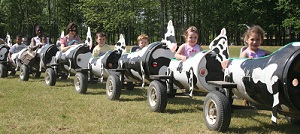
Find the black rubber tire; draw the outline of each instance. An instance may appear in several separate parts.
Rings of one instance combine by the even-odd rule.
[[[135,85],[134,86],[133,82],[127,82],[125,89],[128,90],[133,90]]]
[[[85,94],[87,92],[88,78],[87,73],[86,75],[80,72],[76,74],[74,78],[74,85],[75,91],[81,94]]]
[[[29,69],[27,65],[23,64],[23,66],[22,64],[20,68],[20,72],[19,76],[22,81],[28,81],[29,79]]]
[[[7,67],[6,67],[2,64],[0,64],[0,77],[3,78],[7,77],[7,73],[8,73]]]
[[[151,82],[148,88],[147,94],[147,98],[149,106],[151,111],[156,112],[164,112],[165,109],[167,105],[168,97],[166,89],[167,89],[165,84],[159,81],[155,80]]]
[[[106,87],[106,94],[108,99],[111,100],[119,100],[121,93],[121,87],[122,87],[120,79],[115,75],[111,75],[107,78]]]
[[[56,76],[55,72],[53,68],[47,68],[45,74],[45,81],[46,85],[50,86],[54,86],[56,83]]]
[[[223,132],[227,130],[230,124],[231,118],[231,106],[229,100],[225,95],[218,91],[214,91],[210,92],[206,95],[203,107],[203,111],[204,117],[203,115],[207,128],[210,130],[216,131]]]

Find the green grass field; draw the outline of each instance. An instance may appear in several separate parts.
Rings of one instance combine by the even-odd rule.
[[[152,134],[161,133],[171,134],[184,133],[192,134],[207,133],[218,133],[213,131],[209,131],[204,122],[202,108],[204,97],[198,96],[192,98],[181,96],[177,96],[173,99],[169,99],[167,107],[164,113],[157,113],[151,112],[147,104],[145,91],[138,87],[130,91],[122,90],[120,101],[110,101],[106,98],[105,89],[105,84],[93,84],[88,86],[87,94],[79,94],[74,90],[73,83],[73,76],[68,80],[57,81],[56,86],[50,87],[45,84],[43,77],[36,79],[31,78],[26,82],[20,81],[18,73],[14,76],[0,79],[0,121],[0,132],[3,133],[154,133]],[[300,131],[299,126],[289,124],[284,116],[280,115],[278,121],[278,126],[271,126],[271,111],[243,110],[237,110],[232,113],[231,123],[227,133],[296,133]],[[230,48],[231,57],[238,57],[239,47],[235,46]],[[235,100],[234,104],[242,104],[241,100]],[[268,46],[268,50],[275,50],[278,48]]]

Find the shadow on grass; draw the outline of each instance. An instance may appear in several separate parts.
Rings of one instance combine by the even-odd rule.
[[[127,98],[123,99],[125,98],[118,100],[121,102],[134,101],[146,101],[146,99],[142,97],[138,97],[131,99]]]
[[[147,94],[145,89],[137,88],[135,88],[131,90],[122,89],[122,94],[127,95],[133,96],[132,95],[138,96],[142,96],[146,97]]]
[[[85,94],[90,95],[106,95],[106,89],[105,85],[106,87],[105,83],[88,83],[88,86],[87,93]]]
[[[99,90],[99,92],[94,91],[96,92],[92,91],[94,92],[90,92],[88,89],[86,94],[83,95],[106,95],[106,92],[101,90]]]
[[[121,96],[119,101],[121,102],[132,101],[145,101],[147,100],[146,91],[140,88],[135,88],[131,90],[122,89],[121,94]],[[129,98],[125,97],[127,98],[122,97],[122,95],[125,96],[130,96],[130,98]]]
[[[276,126],[271,124],[271,120],[270,119],[270,123],[261,122],[257,120],[256,121],[258,122],[256,126],[253,126],[244,128],[238,127],[240,128],[234,127],[229,127],[227,131],[231,133],[272,133],[270,132],[275,133],[299,133],[300,129],[299,125],[291,124],[288,123],[284,124],[280,124],[280,123]],[[250,118],[254,120],[256,119]]]
[[[250,118],[254,116],[252,115],[256,115],[264,117],[270,117],[271,119],[271,110],[270,112],[269,110],[270,114],[258,113],[259,110],[249,109],[241,109],[239,110],[233,110],[232,115],[232,117],[239,118]]]
[[[88,89],[99,89],[103,90],[101,89],[105,90],[106,88],[106,83],[99,83],[101,82],[93,83],[89,82],[88,85]]]
[[[248,127],[231,127],[230,125],[227,131],[227,132],[232,133],[275,133],[298,133],[300,130],[300,129],[299,125],[297,125],[291,124],[286,122],[281,124],[282,120],[286,120],[284,116],[279,116],[277,122],[278,125],[272,125],[271,121],[271,110],[266,112],[270,112],[270,113],[264,113],[258,112],[261,110],[247,109],[242,109],[238,110],[234,110],[232,114],[232,118],[237,118],[250,120],[257,123],[255,125]],[[260,120],[262,118],[269,118],[269,122],[267,122]],[[258,116],[262,116],[260,118],[256,117]]]
[[[168,105],[182,105],[187,106],[187,107],[178,108],[178,106],[176,109],[172,109],[168,108],[168,106],[167,107],[165,113],[173,114],[184,113],[192,113],[200,111],[202,111],[203,100],[202,102],[202,100],[192,99],[194,98],[185,97],[179,96],[181,97],[169,98],[168,99]]]
[[[190,98],[186,96],[177,96],[174,98],[168,98],[167,102],[168,101],[166,109],[164,113],[174,114],[179,113],[187,112],[191,113],[196,112],[203,109],[202,108],[199,107],[202,106],[203,102],[202,100],[198,100],[193,98]],[[119,102],[132,101],[147,101],[147,90],[142,89],[138,87],[137,87],[132,90],[127,90],[123,89],[121,95]],[[168,108],[168,105],[185,105],[186,107],[179,108],[173,109]],[[132,96],[130,97],[121,97],[123,96]]]
[[[54,86],[59,87],[68,87],[73,86],[74,88],[74,80],[72,79],[56,79],[56,85]]]
[[[4,78],[11,79],[19,78],[19,75],[9,75],[6,77]]]

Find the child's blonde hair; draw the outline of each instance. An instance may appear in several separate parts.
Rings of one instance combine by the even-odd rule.
[[[147,40],[147,42],[149,38],[148,35],[144,34],[142,34],[138,36],[137,40],[138,42],[142,40],[143,39]]]
[[[183,35],[186,40],[188,37],[188,33],[191,32],[197,33],[199,37],[198,29],[194,26],[190,26],[184,33],[184,35]]]
[[[244,34],[244,43],[248,38],[249,40],[250,35],[254,33],[259,35],[261,38],[261,39],[263,43],[264,35],[264,31],[260,26],[256,25],[253,26],[249,28],[248,29]],[[249,45],[245,43],[246,47],[247,46]]]

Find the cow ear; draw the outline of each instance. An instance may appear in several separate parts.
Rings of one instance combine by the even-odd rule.
[[[168,25],[169,26],[173,26],[172,21],[173,20],[169,20]]]
[[[221,35],[226,35],[226,29],[224,27],[221,31]]]
[[[63,38],[64,36],[64,31],[62,31],[61,34],[60,38]]]

